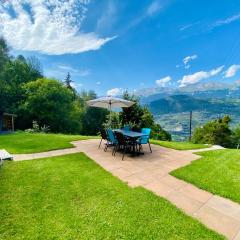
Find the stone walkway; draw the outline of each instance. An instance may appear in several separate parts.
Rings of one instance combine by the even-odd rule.
[[[124,161],[121,160],[121,154],[118,152],[114,158],[111,154],[111,150],[104,152],[102,148],[98,149],[99,140],[74,141],[75,148],[69,149],[57,150],[43,153],[31,154],[24,154],[14,155],[14,160],[27,160],[61,155],[79,152],[84,152],[101,166],[123,181],[128,183],[131,187],[141,186],[168,200],[189,215],[197,219],[210,228],[224,235],[229,239],[234,240],[240,240],[240,205],[229,200],[212,194],[174,177],[168,174],[173,170],[189,164],[194,160],[201,158],[192,151],[179,151],[162,147],[156,145],[152,145],[153,153],[149,153],[147,145],[144,150],[145,154],[134,158],[126,155]],[[217,146],[206,150],[216,150]]]

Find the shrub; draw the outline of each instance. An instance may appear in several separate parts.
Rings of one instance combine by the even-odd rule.
[[[193,135],[192,140],[193,143],[215,144],[220,145],[224,147],[232,147],[233,143],[232,132],[229,127],[229,124],[231,120],[229,116],[225,116],[222,118],[220,118],[216,120],[211,121],[205,124],[204,126],[196,128]]]
[[[46,133],[50,132],[50,127],[45,125],[44,124],[41,128],[39,125],[37,121],[33,121],[32,126],[33,124],[33,127],[29,129],[26,129],[25,132],[32,133]]]
[[[151,137],[153,139],[157,140],[170,141],[172,140],[171,135],[170,133],[166,131],[158,124],[154,124],[152,128]]]

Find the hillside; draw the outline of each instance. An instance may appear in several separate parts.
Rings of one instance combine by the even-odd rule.
[[[149,108],[153,114],[162,114],[175,113],[184,112],[192,110],[193,111],[197,110],[201,110],[203,111],[214,107],[215,104],[212,103],[206,100],[198,99],[192,97],[187,95],[175,95],[171,96],[167,96],[169,97],[158,99],[160,100],[153,101],[149,104]],[[219,104],[216,104],[219,108]]]
[[[187,94],[179,94],[167,96],[150,102],[147,105],[154,116],[156,121],[161,124],[161,126],[171,133],[173,135],[173,139],[178,140],[186,139],[189,135],[189,112],[193,110],[193,116],[192,123],[193,129],[198,126],[200,126],[209,121],[225,115],[229,115],[232,119],[231,126],[234,127],[240,122],[240,99],[236,97],[235,98],[231,97],[229,98],[224,95],[228,92],[226,91],[221,91],[224,97],[220,98],[214,97],[210,98],[211,94],[210,95],[211,91],[207,91],[198,93],[200,92],[191,95]],[[221,96],[220,91],[217,91],[216,95]],[[201,96],[199,97],[195,97],[196,95]],[[155,94],[154,98],[157,96]]]

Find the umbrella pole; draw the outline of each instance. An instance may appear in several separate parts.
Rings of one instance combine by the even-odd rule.
[[[111,101],[110,104],[110,115],[109,119],[110,125],[109,123],[111,129],[111,125],[112,123],[111,120],[112,122],[111,116],[112,112],[111,105]]]

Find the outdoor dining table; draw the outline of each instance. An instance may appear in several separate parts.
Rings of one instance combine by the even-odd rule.
[[[137,140],[142,137],[147,136],[149,135],[139,132],[131,131],[120,129],[114,129],[113,131],[119,132],[123,134],[126,137],[130,138],[134,143],[137,143]],[[135,144],[133,146],[133,152],[132,152],[134,155],[143,154],[145,153],[141,152],[136,152]]]

